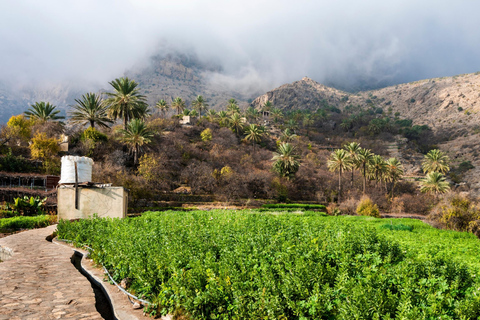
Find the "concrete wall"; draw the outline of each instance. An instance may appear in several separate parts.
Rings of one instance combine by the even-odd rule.
[[[96,213],[99,217],[122,218],[126,217],[128,206],[128,192],[122,187],[88,188],[79,187],[79,210],[75,209],[75,188],[71,187],[59,187],[57,194],[57,202],[58,219],[81,219],[91,217]]]

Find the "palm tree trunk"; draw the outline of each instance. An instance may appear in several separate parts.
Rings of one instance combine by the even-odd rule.
[[[341,191],[341,170],[339,170],[339,190],[337,199],[337,203],[340,203]]]
[[[138,163],[138,154],[139,150],[137,149],[139,148],[138,144],[135,144],[134,151],[134,165],[137,165]]]
[[[93,129],[94,127],[94,120],[89,120],[90,121],[90,125]]]
[[[366,164],[364,164],[363,167],[363,179],[364,177],[363,182],[363,194],[365,194],[366,188]]]
[[[352,167],[352,172],[351,183],[352,187],[354,183],[354,170]]]

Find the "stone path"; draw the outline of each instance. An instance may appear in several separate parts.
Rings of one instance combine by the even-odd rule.
[[[45,237],[49,235],[55,230],[57,226],[50,227],[23,232],[0,239],[0,245],[12,249],[14,253],[10,259],[0,263],[0,320],[32,319],[102,319],[95,306],[95,296],[91,284],[74,266],[70,261],[73,251],[69,248],[46,241]]]

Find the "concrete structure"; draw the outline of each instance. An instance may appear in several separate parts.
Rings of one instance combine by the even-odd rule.
[[[126,217],[128,206],[128,191],[122,187],[78,187],[77,200],[76,197],[76,191],[74,187],[70,186],[60,186],[57,191],[57,203],[58,219],[82,219],[91,217],[96,213],[99,217],[122,218]],[[78,202],[78,209],[76,209],[76,199]]]

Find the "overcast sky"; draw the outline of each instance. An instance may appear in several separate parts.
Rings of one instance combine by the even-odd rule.
[[[171,50],[194,52],[201,59],[216,62],[224,68],[222,74],[212,75],[214,80],[240,86],[253,83],[270,88],[308,76],[320,82],[333,81],[355,86],[363,79],[394,83],[480,71],[480,1],[470,0],[445,1],[441,0],[346,0],[342,1],[302,0],[185,1],[121,0],[0,0],[0,80],[19,83],[56,83],[66,81],[82,83],[104,83],[122,75],[125,70],[146,62],[151,55]]]

